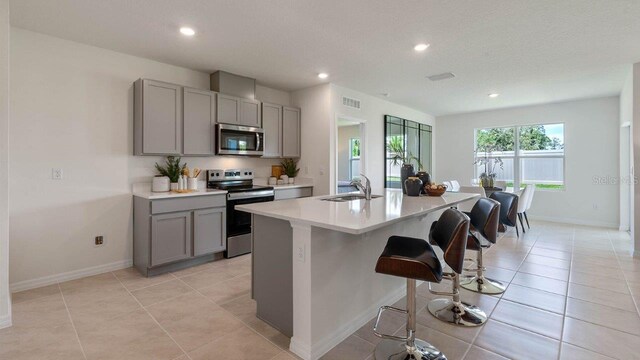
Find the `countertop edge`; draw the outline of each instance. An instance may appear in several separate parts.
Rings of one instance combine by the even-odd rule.
[[[257,215],[269,217],[286,221],[299,223],[330,230],[357,235],[363,234],[375,230],[388,226],[401,221],[425,215],[432,212],[441,210],[466,201],[475,197],[479,197],[478,194],[469,193],[470,197],[466,199],[443,204],[427,210],[417,212],[414,214],[408,215],[394,219],[378,224],[369,226],[365,228],[350,228],[332,225],[280,215],[253,209],[243,209],[243,205],[238,205],[235,207],[239,210]]]
[[[157,200],[172,199],[190,197],[203,196],[207,196],[224,195],[228,192],[224,190],[209,190],[207,191],[199,191],[188,193],[182,193],[162,192],[157,193],[135,192],[132,194],[133,196],[149,200]]]

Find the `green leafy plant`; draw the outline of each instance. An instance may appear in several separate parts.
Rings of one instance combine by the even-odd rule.
[[[295,178],[300,170],[297,166],[297,161],[291,158],[287,158],[282,161],[281,164],[283,168],[285,175],[286,175],[291,178]]]
[[[165,166],[162,166],[157,163],[156,162],[155,167],[159,174],[165,176],[169,177],[170,181],[174,183],[178,182],[179,178],[182,173],[186,168],[187,164],[185,163],[181,165],[180,163],[181,157],[168,156],[165,163]]]
[[[387,152],[391,154],[390,160],[392,161],[392,165],[397,166],[403,164],[409,164],[414,161],[418,166],[420,171],[424,169],[424,165],[420,162],[419,158],[415,156],[410,152],[407,154],[404,149],[404,142],[402,136],[393,136],[388,140],[387,147]]]

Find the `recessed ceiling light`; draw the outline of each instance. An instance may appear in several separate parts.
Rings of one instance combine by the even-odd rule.
[[[491,98],[496,98],[500,95],[497,93],[490,93],[488,96]]]
[[[326,73],[320,73],[317,75],[320,79],[324,79],[328,78],[329,75]]]
[[[417,44],[414,48],[415,51],[421,52],[426,50],[430,45],[431,44],[427,44],[421,43],[422,44]]]
[[[187,27],[181,27],[179,32],[186,36],[191,36],[195,35],[195,33],[194,29]]]

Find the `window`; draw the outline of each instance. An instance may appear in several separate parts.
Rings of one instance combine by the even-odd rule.
[[[476,161],[475,176],[479,177],[486,172],[495,174],[495,180],[506,181],[508,187],[522,188],[527,184],[536,184],[537,188],[556,190],[563,190],[565,186],[564,181],[564,124],[540,124],[511,127],[477,129],[475,134],[476,148]]]
[[[360,174],[360,138],[351,138],[349,142],[350,146],[349,161],[349,178],[351,179],[358,178]]]
[[[431,145],[432,137],[432,128],[431,126],[392,116],[386,114],[385,119],[385,188],[401,188],[400,181],[400,171],[402,163],[394,160],[400,158],[407,159],[414,166],[416,171],[421,170],[431,172],[431,157],[432,149]]]

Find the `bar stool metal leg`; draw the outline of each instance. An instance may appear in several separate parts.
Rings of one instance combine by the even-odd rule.
[[[446,356],[437,349],[425,341],[415,338],[416,322],[416,279],[407,279],[407,317],[406,330],[407,336],[403,338],[395,336],[378,333],[377,328],[381,313],[384,309],[382,307],[378,314],[378,318],[374,327],[374,331],[375,335],[385,339],[378,344],[375,349],[375,359],[380,360],[407,360],[411,359],[420,360],[446,360]]]
[[[453,284],[453,289],[452,293],[446,293],[431,291],[433,294],[448,295],[452,296],[452,299],[444,298],[435,299],[429,302],[428,309],[431,314],[442,321],[457,325],[471,327],[481,325],[487,321],[487,316],[481,309],[476,306],[465,303],[460,301],[459,284],[459,274],[455,273],[451,277]]]
[[[487,278],[484,276],[483,257],[483,252],[481,248],[477,253],[477,258],[476,263],[477,267],[476,271],[477,271],[476,275],[471,277],[466,277],[461,280],[460,286],[468,290],[485,294],[500,294],[506,291],[506,286],[500,282],[492,279]]]

